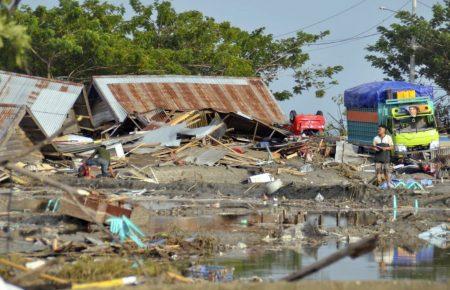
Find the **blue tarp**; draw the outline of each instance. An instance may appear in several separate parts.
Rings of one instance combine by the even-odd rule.
[[[430,86],[417,85],[401,81],[383,81],[381,82],[375,82],[363,84],[353,88],[347,89],[344,93],[344,104],[346,108],[376,108],[378,103],[386,101],[387,95],[387,90],[391,89],[394,92],[408,90],[416,90],[416,96],[433,98],[433,88]]]

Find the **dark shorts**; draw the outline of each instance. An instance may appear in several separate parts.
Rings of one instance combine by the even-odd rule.
[[[388,163],[382,163],[378,162],[376,163],[375,164],[375,169],[377,174],[389,174],[390,172],[390,164]]]

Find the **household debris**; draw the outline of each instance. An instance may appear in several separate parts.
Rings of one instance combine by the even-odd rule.
[[[203,279],[212,282],[229,282],[233,281],[233,274],[234,268],[227,268],[222,266],[204,265],[197,265],[192,267],[187,270],[188,274],[187,276],[192,278],[199,279]]]
[[[196,263],[211,255],[220,256],[225,252],[255,253],[264,239],[267,247],[278,249],[293,244],[319,244],[326,238],[349,239],[373,228],[385,232],[387,194],[369,183],[364,171],[373,166],[370,156],[356,153],[353,147],[342,138],[322,135],[308,136],[295,136],[285,129],[284,118],[269,90],[257,79],[187,77],[184,84],[181,77],[141,77],[147,87],[182,86],[194,90],[195,98],[176,92],[141,92],[144,96],[129,96],[123,92],[138,84],[133,76],[122,77],[97,77],[88,99],[82,90],[71,108],[67,120],[52,128],[52,136],[47,135],[34,115],[38,113],[31,104],[2,104],[5,125],[0,132],[7,143],[0,163],[0,224],[4,230],[0,235],[1,252],[9,258],[18,253],[20,260],[7,266],[8,272],[21,282],[11,284],[26,287],[21,275],[31,275],[30,283],[42,279],[74,287],[121,286],[148,274],[183,283],[194,283],[196,278],[219,282],[233,280],[233,268]],[[417,198],[421,208],[412,214],[411,208],[398,207],[396,223],[413,222],[423,215],[425,204],[440,212],[448,203],[448,194],[439,193],[429,197],[415,196],[419,185],[428,190],[441,190],[446,186],[428,175],[413,178],[405,173],[397,188],[399,203],[411,205]],[[111,156],[110,168],[116,173],[110,177],[96,177],[101,170],[91,166],[88,173],[78,178],[78,170],[95,149],[105,145]],[[93,267],[106,275],[80,277],[85,267]],[[240,99],[240,94],[251,94],[247,98],[257,103],[252,107],[247,104],[230,105]],[[173,261],[190,260],[190,266],[175,270]],[[203,88],[214,91],[206,104],[201,103]],[[38,131],[34,138],[21,142],[30,133],[28,124]],[[224,89],[239,90],[239,94],[221,94]],[[63,263],[73,268],[61,270]],[[345,230],[356,230],[352,237]],[[216,103],[228,101],[224,108]],[[350,223],[357,229],[346,229]],[[397,230],[384,236],[392,237]],[[182,107],[178,101],[188,102]],[[262,102],[258,96],[266,96]],[[337,226],[330,229],[330,223]]]
[[[450,240],[450,231],[448,225],[449,224],[444,223],[442,224],[432,228],[425,232],[419,234],[418,237],[440,248],[444,249],[448,247],[448,244]]]

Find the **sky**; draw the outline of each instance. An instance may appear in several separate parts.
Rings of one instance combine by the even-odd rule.
[[[376,32],[376,26],[380,24],[387,26],[396,20],[391,11],[378,9],[382,6],[392,10],[411,10],[412,4],[410,0],[275,0],[171,0],[176,11],[197,10],[219,21],[229,21],[235,26],[248,30],[253,30],[260,27],[265,27],[267,32],[276,35],[284,34],[320,21],[351,7],[355,7],[340,15],[304,30],[305,32],[316,33],[329,29],[331,34],[321,41],[331,41],[350,38],[356,35],[367,35]],[[310,51],[310,65],[316,64],[331,65],[342,65],[345,69],[336,76],[339,84],[329,89],[326,96],[322,98],[315,98],[313,89],[286,101],[278,102],[286,115],[294,108],[298,113],[314,113],[318,110],[337,116],[337,108],[331,98],[343,93],[345,89],[367,82],[382,80],[384,76],[382,71],[372,67],[364,58],[367,53],[365,48],[377,40],[377,36],[373,36],[346,43],[341,45],[327,45],[306,47],[305,51]],[[269,85],[272,91],[279,91],[292,88],[293,84],[292,73],[288,71],[281,73],[278,80]],[[429,18],[433,15],[430,6],[444,0],[418,0],[417,14]],[[37,5],[55,6],[58,0],[25,0],[21,2],[33,7]],[[128,0],[111,0],[110,2],[128,7]],[[153,0],[140,0],[145,4],[153,3]],[[289,34],[284,37],[293,36]]]

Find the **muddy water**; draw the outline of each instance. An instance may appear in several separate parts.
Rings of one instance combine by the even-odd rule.
[[[392,246],[377,250],[353,260],[349,258],[343,259],[318,272],[307,277],[307,279],[320,280],[370,280],[415,279],[422,279],[436,281],[449,281],[450,273],[450,249],[441,249],[431,246],[426,246],[414,252],[400,246]],[[341,243],[331,242],[316,248],[306,247],[295,249],[260,251],[248,249],[238,252],[231,253],[226,256],[215,258],[211,263],[217,265],[234,268],[234,279],[247,278],[258,276],[265,280],[277,280],[301,268],[311,264],[345,246]]]

